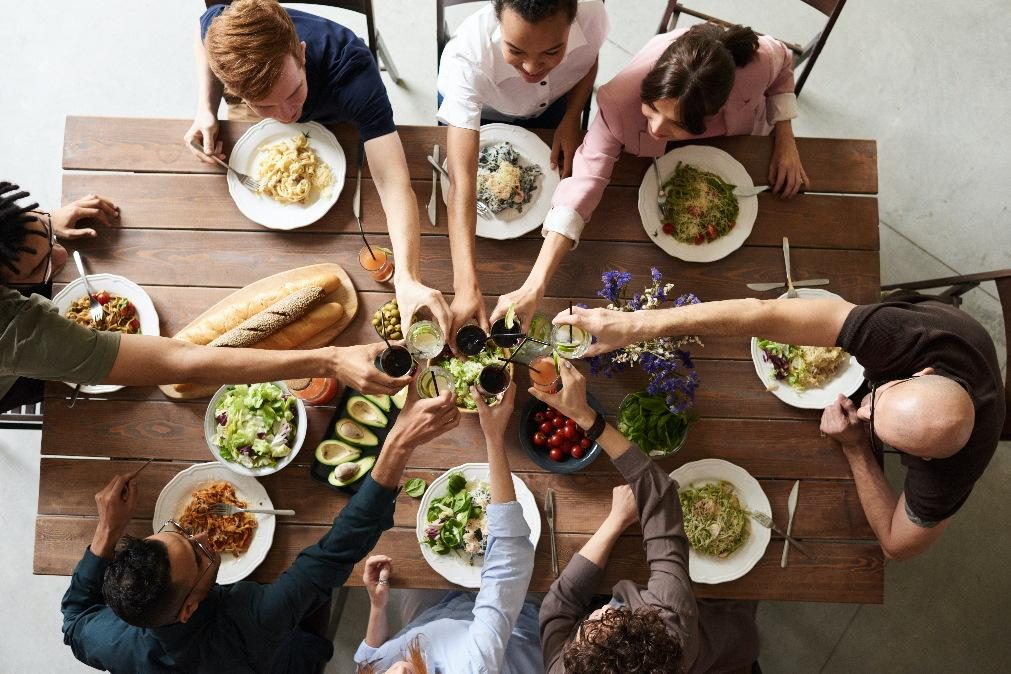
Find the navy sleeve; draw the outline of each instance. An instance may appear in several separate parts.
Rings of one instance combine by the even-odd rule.
[[[104,602],[101,588],[108,561],[93,554],[89,547],[75,568],[70,585],[62,601],[64,643],[70,646],[76,658],[80,661],[93,667],[103,669],[110,666],[101,655],[109,636],[116,633],[115,618]]]
[[[223,3],[218,5],[214,5],[207,9],[201,16],[199,21],[200,25],[200,30],[201,40],[204,40],[207,32],[213,20],[223,12],[226,7]]]
[[[329,75],[329,85],[341,89],[347,116],[359,126],[362,142],[396,132],[391,105],[377,64],[368,48],[360,38],[356,39],[345,47],[342,58],[331,64]]]

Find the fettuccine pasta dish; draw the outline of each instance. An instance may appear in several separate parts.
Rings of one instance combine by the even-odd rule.
[[[248,504],[239,499],[232,484],[222,481],[208,484],[194,491],[178,522],[194,534],[206,532],[211,549],[218,553],[227,552],[238,555],[248,550],[257,527],[257,519],[250,514],[242,513],[226,517],[219,517],[208,514],[212,505],[220,503],[230,504],[240,508],[246,508]]]
[[[102,319],[96,323],[92,321],[89,313],[90,303],[90,298],[85,295],[73,301],[66,313],[66,317],[83,326],[103,331],[118,332],[128,334],[138,334],[140,330],[140,323],[135,307],[127,298],[111,294],[103,290],[94,294],[96,298],[102,306],[103,310]]]
[[[326,197],[335,179],[330,166],[321,160],[309,144],[307,134],[300,134],[294,137],[263,146],[259,150],[260,155],[255,176],[260,185],[259,192],[283,204],[305,203],[314,188],[319,189]]]

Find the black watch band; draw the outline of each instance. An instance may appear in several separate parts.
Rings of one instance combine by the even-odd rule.
[[[589,440],[594,441],[601,435],[605,427],[606,423],[604,415],[598,412],[592,425],[584,431],[585,435]]]

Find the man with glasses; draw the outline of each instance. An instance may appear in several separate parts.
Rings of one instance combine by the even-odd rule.
[[[0,412],[42,400],[42,380],[143,386],[173,383],[221,384],[323,376],[334,377],[364,392],[394,394],[409,382],[408,377],[392,378],[379,371],[372,362],[385,345],[381,344],[285,351],[206,347],[164,337],[96,331],[62,317],[50,300],[53,279],[69,258],[66,250],[56,239],[92,236],[94,230],[75,227],[87,217],[106,224],[119,213],[108,200],[92,195],[49,214],[38,210],[38,204],[20,204],[30,195],[14,184],[0,181]]]
[[[402,474],[412,450],[458,425],[459,413],[450,390],[433,399],[419,400],[412,385],[406,406],[395,424],[372,471],[320,541],[302,551],[289,569],[270,585],[244,581],[225,586],[215,584],[221,557],[210,546],[206,532],[191,533],[172,519],[162,524],[156,533],[143,539],[122,536],[132,518],[138,497],[136,486],[129,475],[117,475],[96,497],[98,524],[91,544],[77,566],[62,603],[64,639],[79,660],[91,666],[116,672],[314,672],[333,655],[332,644],[300,626],[318,609],[328,604],[333,589],[344,584],[353,568],[374,547],[381,533],[393,525],[393,514]]]
[[[747,337],[756,336],[796,345],[838,346],[855,356],[864,368],[871,390],[857,405],[842,395],[822,413],[821,432],[837,441],[850,465],[863,510],[887,557],[895,559],[911,558],[931,547],[966,500],[996,450],[1006,413],[1000,369],[992,340],[981,324],[957,309],[922,295],[861,306],[837,299],[769,300],[744,299],[710,302],[671,309],[624,313],[598,309],[574,309],[574,313],[563,312],[554,319],[555,324],[574,324],[598,338],[585,355],[597,355],[631,343],[664,335],[689,334]],[[886,446],[898,451],[907,470],[903,491],[897,496],[885,479],[880,454]]]

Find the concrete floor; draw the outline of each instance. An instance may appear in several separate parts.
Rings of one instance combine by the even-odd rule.
[[[882,280],[890,282],[1011,267],[1011,239],[1006,186],[1011,178],[1011,146],[1005,112],[1011,108],[1011,72],[1002,63],[1011,45],[1004,27],[1011,18],[1011,6],[1003,0],[978,0],[972,3],[850,0],[801,98],[797,135],[876,138],[879,152]],[[1002,672],[1011,660],[1011,646],[1006,633],[1011,581],[1005,562],[1011,555],[1011,543],[999,531],[1011,518],[1011,508],[1004,496],[1011,476],[1010,446],[1002,446],[973,496],[936,547],[920,559],[888,566],[884,606],[765,603],[758,614],[763,640],[762,666],[766,672]],[[0,176],[24,184],[45,207],[60,200],[62,131],[66,114],[187,117],[194,107],[191,41],[202,2],[137,3],[120,0],[86,3],[58,0],[40,4],[0,0],[4,26],[5,74],[0,109],[6,151],[0,155]],[[87,672],[61,643],[59,602],[68,580],[30,575],[38,477],[38,433],[8,432],[0,435],[3,546],[0,550],[0,588],[5,600],[0,620],[0,672]],[[417,0],[377,0],[377,22],[404,80],[404,87],[389,86],[398,123],[427,124],[434,120],[435,45],[433,32],[417,28],[434,25],[434,3]],[[698,0],[693,6],[789,40],[803,42],[819,27],[818,15],[803,4],[786,0]],[[613,75],[654,32],[664,0],[608,0],[613,31],[601,54],[600,83]],[[348,672],[346,661],[364,632],[365,594],[353,590],[337,640],[338,655],[327,672]],[[994,287],[983,287],[967,295],[966,308],[992,331],[1003,362],[1003,329]],[[362,33],[365,23],[335,12],[344,23]],[[424,40],[403,37],[421,33],[432,35]],[[893,479],[902,472],[889,465]]]

